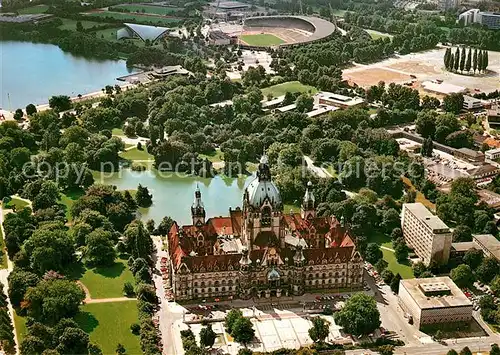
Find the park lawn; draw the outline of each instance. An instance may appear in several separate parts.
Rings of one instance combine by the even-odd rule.
[[[15,206],[15,207],[17,211],[29,205],[26,201],[18,199],[19,198],[13,197],[9,202],[4,205],[4,209],[13,209],[11,208]]]
[[[5,247],[5,243],[3,233],[1,227],[0,230],[0,269],[7,269],[8,265],[7,255]]]
[[[176,12],[182,10],[181,8],[167,7],[161,6],[147,5],[126,4],[122,5],[112,6],[110,9],[112,11],[117,8],[125,9],[131,12],[136,12],[152,14],[161,15],[168,15]]]
[[[174,25],[182,21],[182,19],[161,17],[162,16],[143,15],[131,13],[132,14],[125,13],[106,11],[101,12],[95,12],[85,13],[84,15],[90,18],[95,17],[107,18],[112,18],[118,20],[131,22],[138,23],[158,25]]]
[[[280,38],[274,35],[270,34],[256,34],[252,35],[242,35],[241,38],[244,42],[251,46],[268,46],[277,45],[281,44],[285,42]]]
[[[60,194],[60,198],[58,202],[60,204],[64,205],[65,214],[68,221],[72,220],[71,212],[71,208],[75,202],[80,197],[85,194],[84,190],[80,189],[76,189],[72,190],[68,190],[63,193]]]
[[[76,25],[78,21],[73,19],[61,18],[61,19],[63,23],[58,28],[62,30],[69,30],[76,31]],[[93,28],[91,27],[98,26],[102,26],[107,25],[104,23],[84,20],[80,20],[81,23],[84,29]]]
[[[415,278],[414,277],[413,271],[411,267],[412,266],[401,264],[399,263],[396,258],[394,252],[392,252],[388,250],[382,249],[383,257],[383,258],[388,264],[387,270],[388,269],[390,270],[395,274],[399,273],[403,279]]]
[[[123,285],[127,282],[134,284],[134,277],[127,265],[127,261],[122,259],[116,259],[115,264],[109,267],[86,268],[80,280],[88,289],[92,299],[109,298],[124,297],[123,290]]]
[[[275,97],[281,96],[286,94],[286,92],[298,92],[303,93],[308,92],[315,93],[318,91],[315,87],[303,84],[298,81],[292,81],[286,82],[268,87],[261,90],[264,97],[267,97],[270,93]]]
[[[377,232],[373,234],[369,238],[368,242],[370,243],[374,243],[380,246],[382,246],[393,249],[391,238],[387,235],[383,233]]]
[[[364,29],[372,38],[372,39],[376,40],[376,39],[388,37],[388,38],[392,37],[388,34],[380,33],[376,31],[373,31],[369,29]]]
[[[19,316],[16,312],[15,310],[14,313],[14,318],[15,328],[17,336],[19,342],[20,344],[25,337],[27,333],[26,318],[26,317]]]
[[[402,179],[403,183],[408,186],[411,190],[416,190],[416,200],[415,202],[419,202],[426,206],[426,207],[432,211],[435,211],[436,207],[435,204],[430,201],[419,191],[415,189],[415,188],[411,182],[407,177],[403,176]]]
[[[46,12],[49,8],[49,6],[47,5],[35,5],[37,6],[33,6],[22,9],[17,10],[19,14],[23,15],[26,14],[41,14]]]
[[[209,154],[199,154],[199,157],[203,159],[207,158],[209,161],[214,162],[219,162],[223,161],[223,153],[218,149],[213,152]]]
[[[109,28],[95,31],[96,37],[98,38],[105,39],[111,41],[117,41],[117,32],[120,28],[121,27],[117,27],[115,28]]]
[[[101,348],[103,354],[115,354],[115,350],[118,343],[122,344],[126,350],[126,354],[142,354],[139,337],[131,333],[130,326],[138,321],[137,301],[126,301],[122,302],[95,303],[81,306],[80,311],[75,317],[75,321],[79,324],[82,329],[90,335],[90,341],[98,344]]]
[[[293,211],[295,213],[300,213],[300,207],[296,205],[292,204],[284,204],[283,209],[284,213],[290,213],[288,212]]]
[[[337,9],[333,9],[335,10],[332,10],[331,14],[335,16],[341,17],[345,17],[344,16],[347,11],[348,10]]]
[[[119,154],[121,158],[128,160],[134,161],[137,160],[152,160],[153,156],[147,152],[145,148],[142,150],[137,149],[137,147],[135,147],[129,150],[125,151],[124,151]]]
[[[125,137],[125,135],[123,131],[123,129],[119,128],[113,128],[112,131],[112,135],[121,137]]]

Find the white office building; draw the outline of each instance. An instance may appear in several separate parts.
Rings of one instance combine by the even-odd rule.
[[[452,237],[449,227],[438,217],[434,215],[421,203],[407,203],[403,205],[402,224],[402,230],[405,241],[409,247],[411,247],[427,266],[434,262],[438,264],[445,264],[448,262],[451,249]]]

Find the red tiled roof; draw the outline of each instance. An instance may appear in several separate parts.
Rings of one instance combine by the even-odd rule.
[[[333,247],[331,248],[307,248],[303,250],[303,253],[307,263],[311,262],[311,261],[315,264],[322,264],[325,259],[329,265],[335,262],[338,258],[342,262],[346,262],[350,260],[354,249],[354,247]]]

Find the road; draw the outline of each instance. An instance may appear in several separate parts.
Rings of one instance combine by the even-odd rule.
[[[155,263],[155,268],[153,276],[153,281],[155,285],[158,298],[160,299],[157,315],[159,319],[159,327],[161,334],[161,338],[163,345],[163,354],[170,355],[183,354],[183,350],[179,348],[179,341],[174,338],[176,335],[173,330],[174,324],[179,323],[183,317],[184,308],[174,302],[168,302],[165,295],[162,276],[160,270],[160,262],[162,257],[167,257],[168,253],[162,250],[162,240],[158,237],[152,237],[157,251],[153,254],[153,260]]]
[[[322,178],[332,178],[332,176],[326,169],[316,166],[310,157],[304,155],[303,158],[306,164],[307,168],[313,172],[318,176]]]

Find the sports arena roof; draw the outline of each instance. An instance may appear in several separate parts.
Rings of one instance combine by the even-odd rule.
[[[294,43],[303,43],[312,42],[329,36],[336,31],[336,26],[332,23],[326,20],[316,17],[302,16],[275,15],[277,16],[264,16],[248,17],[245,21],[244,26],[249,27],[254,26],[253,22],[258,27],[267,27],[266,24],[270,27],[277,27],[276,22],[282,20],[284,28],[291,27],[290,20],[303,21],[308,23],[314,31],[311,36],[305,37],[305,38]],[[287,45],[286,43],[281,45]]]
[[[125,28],[121,29],[117,31],[117,39],[126,38],[130,38],[136,36],[144,41],[148,40],[152,42],[156,41],[156,40],[164,35],[169,29],[165,27],[158,27],[154,26],[124,23]]]

